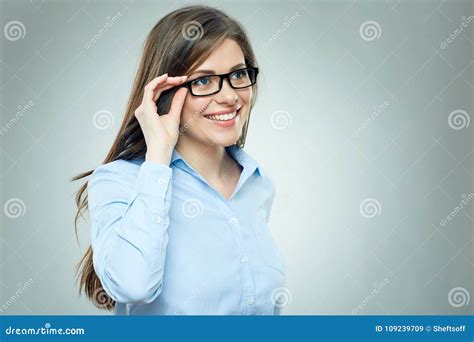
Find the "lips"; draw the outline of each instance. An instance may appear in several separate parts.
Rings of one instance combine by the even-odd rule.
[[[210,114],[205,114],[204,116],[205,118],[213,121],[222,122],[230,121],[234,119],[239,113],[241,107],[240,107],[233,110],[225,110],[217,112]]]
[[[241,107],[238,108],[233,110],[227,110],[204,115],[204,119],[205,118],[216,125],[222,128],[225,128],[233,126],[239,117]]]
[[[217,115],[207,115],[205,116],[208,120],[209,119],[217,121],[228,121],[234,119],[237,114],[237,111],[233,111],[235,112],[223,114]]]

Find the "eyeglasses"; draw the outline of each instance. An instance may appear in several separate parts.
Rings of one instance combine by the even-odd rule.
[[[222,87],[224,79],[227,79],[230,86],[234,89],[240,89],[249,87],[255,84],[257,79],[258,69],[257,67],[249,67],[236,70],[229,73],[217,75],[209,75],[200,77],[196,79],[185,82],[180,86],[188,88],[193,96],[206,96],[218,93]]]

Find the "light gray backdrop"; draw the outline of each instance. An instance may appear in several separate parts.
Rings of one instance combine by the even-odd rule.
[[[282,314],[470,314],[473,309],[473,125],[473,74],[474,10],[472,1],[218,1],[206,2],[228,11],[245,25],[253,42],[262,72],[260,97],[252,116],[246,148],[273,176],[278,185],[270,225],[276,241],[285,254],[287,266],[286,303]],[[78,297],[73,268],[89,244],[89,228],[83,221],[80,227],[80,246],[76,243],[72,222],[75,212],[74,193],[82,183],[68,181],[76,173],[94,168],[103,160],[120,125],[146,34],[165,13],[192,2],[184,1],[104,1],[2,0],[1,5],[0,173],[1,207],[0,307],[2,314],[102,314],[83,297]]]

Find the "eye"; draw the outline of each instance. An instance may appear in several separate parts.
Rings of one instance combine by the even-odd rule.
[[[202,77],[197,79],[192,82],[192,85],[201,86],[205,86],[210,84],[211,82],[210,78],[208,77]]]
[[[237,71],[232,74],[232,78],[235,79],[239,79],[243,78],[247,75],[247,71],[245,70],[239,70]]]

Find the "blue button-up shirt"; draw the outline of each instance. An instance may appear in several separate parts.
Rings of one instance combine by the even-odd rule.
[[[166,315],[269,315],[280,314],[281,306],[277,299],[283,289],[285,269],[283,256],[274,241],[267,225],[275,193],[274,183],[253,158],[240,148],[232,146],[226,150],[243,168],[239,181],[229,201],[218,192],[174,150],[169,166],[141,158],[130,161],[118,160],[97,167],[91,176],[88,185],[88,201],[91,220],[91,240],[93,251],[93,265],[105,291],[116,303],[115,313],[123,315],[161,314]]]

